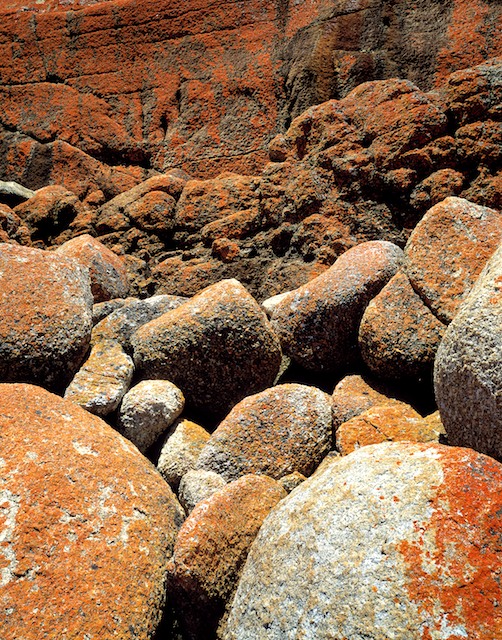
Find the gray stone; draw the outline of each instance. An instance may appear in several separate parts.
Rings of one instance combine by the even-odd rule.
[[[226,485],[226,481],[223,477],[216,473],[211,471],[199,470],[194,469],[187,472],[183,477],[179,485],[178,497],[180,502],[187,514],[190,514],[198,503],[207,498]]]

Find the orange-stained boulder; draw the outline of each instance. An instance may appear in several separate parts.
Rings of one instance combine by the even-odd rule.
[[[165,572],[182,518],[181,509],[170,489],[153,467],[135,448],[101,420],[73,404],[36,387],[20,384],[2,384],[0,388],[0,439],[1,443],[0,506],[0,570],[1,636],[6,640],[52,638],[119,638],[147,640],[152,637],[160,619],[165,599]]]
[[[437,429],[418,414],[413,408],[406,404],[397,402],[392,404],[375,406],[342,424],[336,431],[336,446],[341,455],[346,455],[364,446],[386,442],[406,441],[411,442],[438,442],[440,433]]]
[[[246,475],[222,488],[211,496],[197,505],[183,525],[176,542],[172,559],[168,565],[169,575],[168,583],[175,603],[177,612],[190,638],[203,638],[212,637],[236,586],[249,549],[265,518],[286,493],[279,483],[265,476]]]
[[[306,476],[311,474],[331,448],[332,440],[332,426],[330,400],[329,396],[317,388],[298,384],[286,384],[276,386],[244,399],[238,403],[220,424],[202,450],[197,463],[198,468],[216,472],[229,481],[250,473],[263,474],[277,479],[296,471]]]
[[[405,270],[413,288],[441,322],[448,324],[453,318],[463,298],[467,295],[487,261],[493,253],[502,239],[502,227],[499,213],[495,210],[480,206],[461,198],[450,197],[430,209],[415,228],[405,248],[406,263]]]
[[[129,291],[128,277],[123,258],[115,254],[97,240],[88,235],[84,234],[68,241],[56,249],[57,253],[71,258],[75,258],[79,263],[88,268],[91,281],[91,289],[95,303],[101,302],[112,299],[126,297]]]
[[[357,333],[360,320],[368,303],[400,268],[404,256],[401,249],[391,243],[383,241],[374,241],[361,244],[344,253],[331,268],[298,289],[291,292],[275,306],[271,320],[272,327],[279,336],[284,353],[306,368],[317,371],[332,371],[342,369],[357,360]]]
[[[210,418],[222,418],[238,401],[271,385],[278,373],[281,361],[281,352],[279,342],[262,310],[258,304],[237,280],[224,280],[207,288],[179,307],[149,322],[138,329],[131,338],[137,370],[140,376],[152,379],[159,378],[169,380],[181,389],[187,401],[187,405],[202,411]]]
[[[74,260],[50,252],[8,244],[0,244],[0,381],[32,382],[51,389],[63,390],[74,376],[86,354],[90,342],[92,322],[92,297],[88,272]]]

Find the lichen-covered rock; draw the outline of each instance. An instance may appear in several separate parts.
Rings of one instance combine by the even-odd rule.
[[[306,480],[306,477],[302,474],[298,472],[294,472],[286,475],[279,479],[279,482],[283,487],[287,493],[289,493],[298,486],[304,481]]]
[[[227,485],[196,506],[181,528],[169,566],[169,586],[181,621],[190,637],[211,637],[235,588],[249,549],[265,518],[286,493],[279,483],[264,476],[247,475]]]
[[[400,402],[396,402],[392,404],[378,405],[370,408],[340,425],[336,432],[336,446],[341,455],[347,455],[355,450],[364,446],[386,442],[406,441],[411,442],[438,442],[440,434],[437,428],[423,418],[409,405]]]
[[[279,336],[284,353],[308,369],[319,371],[330,371],[340,369],[354,362],[357,356],[357,333],[360,320],[368,303],[398,270],[403,260],[402,250],[394,244],[384,241],[372,241],[357,246],[343,254],[330,269],[288,295],[276,305],[270,322]]]
[[[79,263],[88,268],[91,281],[91,289],[96,303],[112,299],[126,297],[129,291],[129,284],[126,269],[123,258],[115,254],[96,239],[87,234],[69,240],[56,249],[57,253],[76,259]]]
[[[500,222],[500,214],[495,210],[480,206],[461,198],[450,197],[430,209],[416,227],[411,235],[405,248],[406,262],[405,270],[413,288],[441,322],[448,324],[454,317],[462,300],[466,296],[485,264],[497,247],[502,238],[502,226]]]
[[[206,289],[178,308],[148,323],[137,330],[133,336],[134,358],[138,371],[144,377],[169,379],[182,390],[191,406],[204,411],[214,417],[223,417],[239,400],[272,384],[279,369],[281,361],[281,352],[278,340],[272,330],[264,313],[256,302],[237,280],[224,280]]]
[[[0,244],[0,381],[32,382],[51,389],[63,390],[74,376],[86,354],[90,341],[92,322],[92,297],[88,272],[73,260],[53,253],[9,244]]]
[[[415,292],[405,274],[400,272],[393,277],[376,297],[370,302],[363,315],[359,329],[359,346],[364,362],[376,376],[394,380],[411,379],[430,380],[435,356],[445,327],[432,313]]]
[[[147,640],[152,638],[161,616],[165,598],[165,572],[183,516],[181,509],[170,489],[153,467],[134,447],[101,420],[72,403],[33,386],[21,384],[2,384],[0,388],[0,439],[1,443],[0,506],[0,581],[1,637],[7,639],[38,640],[42,638],[122,638],[130,640]]]
[[[145,452],[157,439],[164,432],[171,426],[183,411],[185,400],[182,392],[172,383],[166,380],[145,380],[140,382],[125,394],[120,407],[118,417],[118,429],[124,436],[136,445],[141,452]]]
[[[91,413],[103,417],[110,414],[117,409],[123,397],[130,387],[134,371],[134,364],[131,358],[126,354],[118,343],[109,341],[98,343],[94,345],[88,358],[84,364],[79,370],[66,390],[64,397],[79,405]]]
[[[113,340],[119,342],[128,353],[132,351],[130,340],[132,335],[139,327],[186,302],[185,297],[166,295],[153,296],[142,300],[134,298],[127,299],[114,310],[97,323],[93,329],[91,339],[92,344],[103,341]]]
[[[129,298],[118,298],[94,304],[93,307],[93,327],[113,312],[122,307],[126,304],[131,302],[135,299],[131,297]]]
[[[435,393],[440,415],[450,444],[469,447],[497,458],[502,458],[502,369],[500,364],[502,353],[502,244],[486,265],[467,298],[460,304],[457,314],[446,332],[437,352],[434,371]]]
[[[296,470],[304,475],[310,475],[330,449],[332,442],[332,426],[330,401],[329,396],[317,388],[298,384],[285,384],[273,387],[255,395],[247,397],[236,405],[211,436],[201,453],[197,464],[198,468],[217,472],[229,481],[246,474],[262,474],[277,479]]]
[[[194,469],[187,472],[180,481],[178,493],[178,497],[180,502],[187,514],[191,513],[197,504],[211,496],[227,484],[226,480],[216,472]]]
[[[397,400],[376,389],[358,375],[345,376],[336,386],[331,397],[333,426],[334,432],[343,423],[371,408],[375,406],[394,404]]]
[[[162,446],[157,465],[158,470],[171,487],[176,490],[182,477],[189,471],[195,469],[198,458],[204,446],[210,438],[210,434],[202,427],[195,423],[185,419],[180,421],[175,424],[168,434]]]
[[[225,640],[255,640],[292,637],[313,640],[329,637],[408,640],[421,638],[486,640],[501,636],[502,614],[498,605],[500,598],[500,532],[502,524],[502,466],[492,459],[467,449],[413,443],[387,443],[363,448],[325,467],[288,496],[268,517],[251,548],[221,638]]]

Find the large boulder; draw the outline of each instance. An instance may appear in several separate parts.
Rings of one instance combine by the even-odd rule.
[[[502,525],[502,464],[468,449],[423,444],[387,443],[365,447],[328,465],[288,496],[268,517],[251,548],[221,639],[228,640],[351,638],[408,640],[422,638],[467,638],[474,640],[498,639],[502,631],[502,613],[500,609],[500,532]]]
[[[270,386],[273,382],[281,364],[281,352],[278,340],[259,305],[237,280],[224,280],[206,289],[181,306],[140,327],[133,335],[131,340],[134,350],[134,360],[139,374],[152,379],[159,378],[170,380],[181,389],[190,405],[215,417],[222,417],[242,398]]]
[[[497,458],[502,458],[502,369],[500,363],[502,352],[502,244],[486,265],[469,295],[460,306],[457,315],[447,330],[437,352],[435,364],[435,393],[442,421],[451,444],[470,447]]]
[[[298,384],[284,384],[267,389],[260,393],[246,398],[237,404],[212,435],[202,450],[197,463],[198,468],[216,472],[228,480],[234,480],[243,475],[253,473],[266,475],[276,479],[296,471],[309,476],[328,452],[332,443],[332,426],[330,397],[317,388]]]
[[[86,354],[90,342],[92,322],[92,297],[88,272],[73,260],[50,252],[7,244],[0,244],[0,381],[32,382],[51,389],[64,390],[74,375]]]
[[[401,249],[392,243],[384,241],[371,241],[354,247],[342,255],[331,268],[298,289],[290,292],[274,307],[271,323],[279,337],[284,353],[308,369],[319,371],[331,371],[344,368],[357,359],[357,334],[360,321],[366,307],[370,301],[394,275],[400,267],[404,257]]]
[[[126,440],[101,420],[72,403],[37,387],[21,384],[1,384],[0,391],[1,474],[0,479],[0,568],[1,637],[8,639],[38,640],[42,638],[113,638],[147,640],[152,638],[161,616],[166,594],[165,573],[182,519],[182,511],[170,489],[150,463]]]

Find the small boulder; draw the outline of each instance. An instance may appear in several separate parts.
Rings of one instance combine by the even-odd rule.
[[[32,382],[53,390],[64,390],[80,366],[89,347],[92,323],[92,297],[88,272],[73,260],[50,252],[8,244],[0,244],[0,381],[13,381]]]
[[[173,384],[166,380],[144,380],[132,388],[124,397],[119,410],[118,421],[118,429],[125,437],[135,444],[140,451],[144,453],[157,439],[165,431],[171,426],[183,411],[185,400],[181,391]]]
[[[1,638],[36,640],[42,638],[121,638],[125,640],[147,640],[153,637],[161,617],[166,595],[165,572],[183,516],[182,509],[170,489],[152,465],[126,440],[100,419],[70,402],[37,387],[23,384],[1,384],[0,389],[0,439],[1,443],[0,506],[0,562]]]
[[[101,302],[115,298],[121,298],[127,296],[129,289],[129,285],[127,273],[123,258],[118,256],[100,242],[88,234],[84,234],[68,241],[56,249],[57,253],[76,259],[79,263],[88,268],[91,281],[91,288],[95,302]]]
[[[139,373],[144,377],[169,379],[182,389],[189,404],[215,418],[221,418],[242,398],[270,386],[273,382],[281,364],[281,352],[278,340],[258,304],[238,281],[232,279],[219,282],[207,288],[178,308],[161,316],[139,328],[131,339],[134,350],[134,359]]]
[[[134,371],[134,365],[132,359],[126,354],[118,343],[109,341],[97,343],[92,349],[88,359],[77,373],[65,392],[64,397],[74,402],[93,414],[103,417],[108,415],[117,409],[123,397],[130,387]]]
[[[294,472],[286,475],[279,479],[279,482],[288,494],[289,493],[305,481],[306,477],[302,474],[298,472]]]
[[[248,473],[263,474],[276,479],[296,471],[306,476],[312,473],[330,449],[332,442],[332,426],[330,400],[329,396],[317,388],[296,384],[283,384],[246,398],[236,405],[211,436],[201,453],[197,464],[198,468],[217,472],[227,480],[233,480]]]
[[[415,228],[411,235],[405,248],[406,262],[405,270],[413,288],[442,323],[448,324],[454,317],[463,298],[467,295],[487,261],[493,253],[502,239],[502,226],[500,222],[500,215],[497,211],[473,203],[461,198],[449,197],[429,210]]]
[[[188,420],[179,420],[168,433],[161,450],[157,465],[158,470],[171,487],[176,490],[182,477],[189,471],[196,468],[196,464],[199,456],[204,446],[210,438],[210,434],[207,431],[197,424]]]
[[[217,491],[227,484],[226,480],[221,476],[214,472],[195,469],[187,472],[180,481],[178,494],[179,500],[184,509],[187,514],[191,513],[197,504],[213,495]]]
[[[384,241],[370,241],[359,245],[344,253],[328,270],[298,289],[293,291],[275,306],[271,321],[272,326],[278,335],[285,353],[304,367],[316,371],[332,371],[342,369],[355,361],[358,355],[357,344],[357,332],[361,318],[368,303],[398,270],[403,260],[403,251],[394,244]]]
[[[422,417],[409,405],[397,402],[390,405],[375,406],[342,424],[336,431],[336,446],[341,455],[347,455],[357,449],[367,445],[376,444],[388,441],[393,442],[401,441],[418,442],[438,442],[440,434],[438,430]]]
[[[501,365],[502,347],[502,244],[486,265],[469,295],[459,307],[458,312],[446,332],[436,355],[434,378],[436,399],[449,444],[469,447],[502,460],[502,369]]]
[[[502,630],[502,612],[500,606],[500,533],[502,526],[502,464],[468,449],[416,443],[386,443],[365,447],[329,465],[284,499],[267,518],[252,546],[222,632],[221,640],[269,640],[273,638],[359,638],[407,640],[422,638],[465,638],[483,640],[499,638]]]
[[[266,516],[286,494],[280,484],[269,478],[262,476],[247,475],[227,485],[199,504],[192,512],[182,527],[177,539],[173,556],[168,566],[169,576],[168,581],[178,615],[189,637],[209,638],[214,636],[218,623],[235,588],[250,547]]]
[[[363,315],[359,329],[359,345],[362,357],[366,365],[376,376],[393,380],[411,379],[430,380],[436,352],[444,332],[445,327],[432,313],[413,289],[406,275],[400,272],[393,277],[376,297],[370,302]]]

